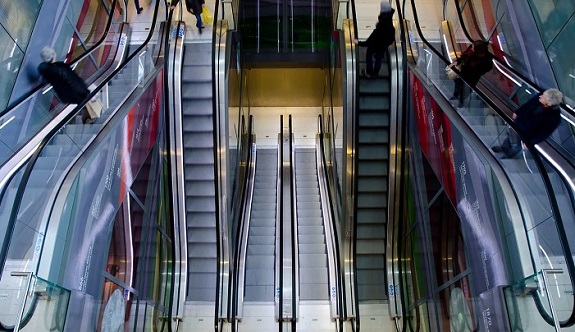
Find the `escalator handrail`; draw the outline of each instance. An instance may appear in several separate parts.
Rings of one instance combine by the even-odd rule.
[[[347,87],[352,86],[353,91],[348,91],[353,97],[353,103],[349,106],[353,109],[347,111],[346,118],[353,123],[347,123],[347,131],[344,135],[351,140],[347,144],[346,149],[356,151],[357,131],[355,127],[357,122],[357,110],[359,106],[357,79],[357,74],[359,71],[358,50],[354,43],[357,38],[357,21],[354,16],[352,23],[354,32],[348,36],[343,34],[344,38],[350,38],[349,42],[344,42],[344,54],[350,54],[352,63],[347,70],[353,70],[353,75],[343,74],[354,82],[346,82]],[[353,234],[357,234],[357,224],[352,216],[353,215],[349,210],[355,211],[355,205],[357,186],[357,180],[355,175],[357,162],[357,152],[350,157],[346,157],[345,168],[351,168],[351,171],[346,171],[346,176],[345,183],[350,185],[351,189],[346,187],[343,200],[346,207],[344,210],[348,211],[344,217],[344,223],[351,223],[351,225],[346,225]],[[351,272],[352,276],[351,283],[352,283],[350,292],[354,292],[352,296],[354,317],[349,316],[346,302],[344,301],[346,318],[352,322],[352,329],[356,332],[360,332],[360,320],[359,299],[357,291],[358,287],[357,270],[356,251],[357,243],[355,235],[350,240],[351,252],[347,253],[347,248],[344,255],[349,255],[348,259],[351,261]],[[350,158],[351,165],[346,164]],[[350,50],[345,49],[349,44]]]
[[[514,74],[517,77],[529,85],[539,93],[541,93],[545,90],[543,89],[503,61],[493,54],[493,58],[498,64]],[[550,325],[554,325],[555,323],[553,318],[546,310],[537,293],[533,294],[536,305],[543,319]],[[469,40],[473,40],[467,28],[459,1],[454,0],[459,21],[465,36]],[[557,144],[550,144],[548,145],[562,155],[571,166],[573,166],[573,162],[571,154],[565,151],[562,147]],[[575,324],[575,304],[574,304],[571,315],[567,321],[560,322],[560,327],[567,327]],[[575,117],[575,111],[569,107],[567,107],[565,103],[561,102],[561,110],[573,117]],[[473,10],[473,5],[470,1],[468,4]],[[573,193],[569,191],[570,197],[573,197]],[[567,256],[571,257],[573,256],[569,255]]]
[[[282,186],[284,169],[283,164],[283,140],[284,134],[283,119],[283,115],[280,115],[280,126],[279,149],[279,157],[281,162],[278,165],[279,174],[278,175],[278,182],[280,183],[278,197],[279,195],[279,261],[279,305],[279,309],[278,313],[279,323],[279,331],[282,332],[283,314],[283,269],[283,252],[284,254],[283,245],[284,240],[283,237],[284,232],[283,229],[284,220],[283,213],[283,206],[284,196]]]
[[[558,230],[558,234],[565,259],[567,269],[571,280],[571,284],[575,287],[575,265],[572,254],[569,249],[569,242],[567,238],[564,224],[561,215],[557,200],[554,194],[554,190],[547,172],[544,165],[541,157],[534,145],[528,141],[526,141],[521,137],[522,140],[531,154],[543,181]],[[477,87],[469,85],[465,78],[460,76],[461,79],[488,105],[497,113],[502,120],[521,136],[519,129],[509,116],[504,112],[490,99],[480,90]],[[412,12],[414,19],[416,28],[423,43],[446,65],[450,62],[442,55],[442,53],[435,49],[425,37],[419,24],[417,9],[414,0],[411,0]],[[570,326],[575,324],[575,301],[568,321],[561,322],[561,326]],[[545,319],[544,313],[540,312]],[[457,72],[459,70],[453,69]]]
[[[332,196],[332,192],[328,187],[327,193],[329,205],[328,208],[332,217],[330,219],[331,223],[331,227],[335,233],[332,237],[334,242],[335,262],[335,268],[337,277],[336,280],[338,292],[337,302],[338,314],[338,331],[343,331],[343,295],[345,292],[340,289],[346,286],[342,281],[342,270],[340,266],[341,262],[340,246],[339,242],[338,225],[337,227],[338,222],[334,205],[334,200]],[[323,124],[323,118],[320,113],[318,116],[318,130],[320,138],[320,143],[321,165],[323,168],[324,174],[329,174],[327,166],[327,161],[325,157],[324,133]],[[333,180],[330,176],[326,176],[326,182],[329,187],[337,185],[330,180]],[[335,147],[335,136],[331,134],[331,140]]]
[[[291,229],[291,272],[292,274],[291,279],[292,283],[291,287],[292,293],[292,320],[291,318],[292,331],[296,331],[296,324],[299,287],[297,266],[298,266],[297,235],[297,219],[296,206],[297,202],[295,188],[295,174],[294,149],[293,126],[292,116],[290,113],[289,118],[289,134],[290,178],[291,181],[290,186],[290,197],[291,205],[290,203]]]
[[[19,161],[19,162],[4,179],[0,179],[1,186],[0,193],[0,202],[4,201],[5,194],[8,188],[8,185],[16,175],[24,166],[26,162],[31,158],[32,154],[24,155]],[[10,223],[10,219],[4,234],[4,240],[0,249],[0,271],[4,271],[4,265],[7,258],[9,244],[10,242],[11,234],[15,225]],[[111,17],[114,15],[110,15],[107,22],[106,31],[108,31],[111,24]],[[53,130],[46,135],[51,136],[58,130]],[[77,113],[80,108],[81,108],[79,104],[76,108],[76,112],[72,111],[70,113]],[[85,100],[89,100],[95,93],[93,91],[89,98]],[[62,123],[67,123],[61,120],[61,123],[56,127],[60,127]],[[115,7],[117,0],[114,0],[113,7]],[[104,33],[104,40],[106,36]],[[84,103],[82,106],[86,104]],[[1,279],[1,272],[0,277]]]
[[[239,301],[243,301],[243,298],[239,299],[240,290],[244,288],[244,282],[240,282],[242,274],[245,274],[245,264],[240,269],[240,262],[245,262],[245,256],[247,252],[246,248],[249,234],[249,225],[245,225],[249,222],[251,211],[250,207],[253,202],[253,181],[255,177],[255,173],[256,161],[254,160],[255,134],[253,130],[253,115],[250,115],[249,118],[246,145],[242,147],[242,151],[247,150],[246,164],[248,168],[240,191],[242,192],[238,222],[238,230],[236,236],[236,249],[234,252],[233,269],[232,284],[235,285],[235,290],[232,295],[231,299],[232,303],[232,332],[236,332],[236,326],[238,311]],[[242,124],[244,121],[244,117],[242,114]]]
[[[223,274],[227,274],[229,279],[229,267],[228,262],[230,258],[229,245],[227,242],[227,233],[225,239],[218,235],[229,231],[227,224],[227,216],[222,213],[222,208],[227,215],[226,203],[222,201],[221,195],[227,195],[228,193],[222,193],[221,188],[226,188],[227,183],[220,187],[219,183],[223,166],[220,165],[220,150],[228,149],[223,146],[221,135],[223,135],[220,131],[221,121],[220,117],[223,111],[220,106],[224,101],[220,102],[219,95],[228,91],[221,91],[221,88],[225,82],[220,82],[219,76],[221,71],[226,72],[228,63],[226,62],[227,40],[221,37],[227,38],[227,30],[223,31],[223,27],[227,27],[224,21],[218,18],[221,2],[216,0],[214,12],[214,31],[212,34],[212,56],[211,60],[212,90],[213,127],[214,129],[213,134],[214,150],[213,148],[214,164],[215,194],[216,200],[215,204],[216,224],[216,266],[216,285],[214,323],[214,328],[215,332],[220,332],[223,328],[223,323],[230,320],[231,311],[230,306],[232,305],[229,292],[232,285],[228,280],[227,289],[222,290],[222,282],[225,282]],[[223,306],[226,306],[226,315],[225,319],[220,318],[221,313]],[[222,298],[227,290],[229,295],[226,298],[226,303],[222,303],[223,299],[219,298],[221,293]],[[226,265],[228,265],[228,272],[224,271]],[[223,65],[222,69],[219,65]],[[224,222],[221,218],[225,218]]]
[[[94,44],[78,57],[70,62],[70,66],[73,68],[78,63],[86,58],[101,45],[106,41],[111,25],[113,17],[114,10],[111,11],[113,12],[109,14],[104,31],[101,38]],[[50,85],[47,81],[43,83],[39,84],[24,95],[20,97],[13,101],[10,105],[0,112],[0,118],[4,117],[5,115],[25,102],[31,97],[41,90],[45,88]],[[115,8],[115,5],[111,8]]]
[[[7,256],[8,249],[10,245],[18,214],[27,184],[30,179],[34,166],[44,149],[58,131],[70,121],[84,108],[88,101],[97,95],[103,87],[111,81],[132,59],[138,55],[140,51],[146,47],[154,34],[155,26],[157,22],[158,11],[159,5],[157,1],[151,25],[150,32],[147,37],[139,47],[130,55],[121,64],[91,92],[85,100],[80,103],[57,123],[47,134],[39,144],[33,154],[24,158],[22,162],[12,174],[3,189],[0,198],[3,200],[7,185],[16,174],[25,167],[25,169],[17,189],[10,215],[7,225],[5,235],[6,239],[3,244],[0,253],[0,271],[3,271]],[[113,0],[114,2],[113,7],[115,7],[117,0]]]
[[[531,81],[505,62],[500,59],[493,53],[493,59],[498,65],[503,67],[521,80],[529,85],[532,89],[537,91],[539,94],[545,91],[535,83]],[[552,139],[545,140],[550,147],[562,156],[569,165],[575,169],[575,158],[572,153],[568,152],[561,144]],[[469,41],[473,40],[467,28],[459,5],[459,1],[455,1],[458,16],[463,31],[466,37]],[[575,111],[569,107],[563,102],[560,103],[561,112],[567,113],[570,117],[575,118]],[[473,6],[469,7],[473,9]]]
[[[526,83],[539,93],[543,93],[545,90],[514,68],[498,57],[492,53],[493,59],[499,66],[503,67],[514,75],[521,80]],[[464,34],[469,41],[474,41],[466,26],[464,18],[461,12],[461,8],[460,4],[458,0],[454,0],[455,5],[457,10],[456,11]],[[573,117],[575,117],[575,110],[569,107],[562,101],[560,106],[562,111],[568,114]]]
[[[390,62],[394,58],[397,65],[395,72],[395,76],[397,80],[394,85],[392,80],[391,85],[396,87],[391,91],[395,96],[395,111],[397,114],[395,118],[395,141],[390,137],[390,142],[397,147],[395,152],[394,171],[394,179],[390,178],[390,182],[393,181],[394,187],[390,186],[395,194],[392,198],[388,196],[388,200],[399,201],[393,209],[393,214],[389,214],[387,237],[392,239],[391,251],[391,255],[388,254],[389,245],[386,250],[387,262],[393,262],[386,266],[388,276],[387,285],[402,285],[401,277],[397,281],[396,276],[400,276],[404,275],[402,269],[401,248],[399,235],[403,234],[402,227],[404,226],[402,214],[406,203],[404,198],[405,194],[406,178],[404,171],[404,166],[406,162],[406,155],[408,150],[407,141],[407,129],[408,117],[400,109],[406,109],[408,102],[408,93],[404,92],[404,88],[408,86],[407,63],[407,48],[405,38],[400,37],[392,46],[395,50],[393,53],[394,57],[391,56],[392,52],[388,51]],[[395,292],[395,311],[398,313],[396,317],[407,317],[406,303],[401,297],[404,292]],[[402,328],[399,327],[398,319],[394,319],[395,323],[396,331],[407,330],[406,323],[407,319],[402,319]],[[402,8],[399,0],[395,0],[395,8],[399,17],[403,16]],[[399,36],[405,35],[405,24],[398,23]],[[420,307],[416,307],[416,316],[419,322]],[[398,228],[394,230],[394,223]],[[390,74],[394,71],[390,70]],[[394,119],[391,115],[390,119]]]
[[[170,60],[170,42],[169,37],[172,30],[171,28],[173,21],[173,11],[167,9],[166,5],[166,20],[165,29],[162,43],[164,50],[163,64],[164,68],[169,68],[169,61],[175,64],[177,53],[177,48],[174,48],[173,56]],[[164,70],[163,75],[164,83],[163,87],[164,91],[164,120],[166,124],[170,123],[171,114],[170,103],[169,74],[168,70]],[[174,315],[174,298],[181,298],[182,286],[181,280],[183,272],[178,273],[179,280],[178,283],[177,297],[174,291],[170,292],[170,299],[168,308],[169,322],[176,318]],[[171,125],[165,125],[165,138],[166,149],[170,154],[173,150],[171,146]],[[166,163],[167,178],[171,179],[175,177],[172,173],[173,168],[172,163],[172,158],[169,157],[165,159]],[[176,221],[176,212],[174,207],[174,203],[172,199],[167,199],[168,203],[168,209],[173,215]],[[172,181],[166,181],[167,191],[169,194],[174,192]],[[170,249],[172,257],[176,258],[176,245],[172,245]],[[171,273],[171,284],[175,286],[176,272]],[[172,324],[168,322],[168,332],[172,332]],[[179,37],[179,33],[175,35],[176,41]],[[178,312],[184,308],[176,308]],[[174,223],[174,227],[180,223]],[[172,264],[174,270],[176,264]],[[172,77],[176,76],[173,72]],[[180,253],[179,258],[183,257]],[[177,66],[174,66],[174,72]]]

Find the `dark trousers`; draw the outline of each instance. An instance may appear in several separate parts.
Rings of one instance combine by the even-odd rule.
[[[138,12],[139,12],[141,7],[140,8],[139,0],[134,0],[135,7],[137,11]]]
[[[377,50],[371,49],[373,48],[368,47],[366,51],[366,73],[371,76],[377,76],[381,68],[382,62],[382,60],[385,54],[385,51]],[[375,62],[374,64],[374,60],[375,58]]]
[[[515,131],[510,128],[508,128],[507,132],[507,136],[504,140],[501,145],[501,151],[509,158],[511,158],[518,154],[522,149],[522,143],[519,135]]]
[[[453,96],[461,102],[459,103],[463,103],[463,101],[467,98],[470,93],[470,89],[464,82],[461,78],[458,78],[454,80],[454,87]]]
[[[205,27],[203,25],[203,24],[201,16],[201,13],[198,13],[193,15],[195,16],[197,21],[196,26],[196,27],[201,28]]]

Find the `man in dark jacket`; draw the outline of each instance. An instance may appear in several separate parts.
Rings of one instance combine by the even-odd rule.
[[[382,1],[381,6],[380,13],[378,17],[378,21],[376,27],[370,35],[367,40],[358,42],[358,46],[367,46],[366,55],[366,68],[362,72],[360,76],[372,78],[377,78],[379,72],[381,68],[382,60],[388,48],[395,40],[395,30],[393,24],[392,17],[395,11],[390,5],[389,2]]]
[[[561,114],[559,106],[564,95],[557,89],[548,89],[541,94],[534,97],[529,100],[515,111],[513,115],[513,122],[518,126],[518,134],[525,140],[533,144],[541,142],[551,135],[561,122]],[[522,150],[522,145],[518,135],[512,130],[508,130],[507,137],[501,145],[492,147],[493,152],[503,152],[507,157],[512,158]]]
[[[69,104],[78,104],[88,97],[90,92],[84,80],[75,73],[68,64],[56,60],[56,53],[51,47],[44,47],[40,54],[43,61],[38,67],[39,72],[46,81],[51,84],[59,100],[64,103]]]
[[[197,20],[196,26],[199,30],[199,33],[202,33],[202,30],[204,27],[201,16],[203,5],[206,2],[203,0],[186,0],[185,2],[187,11],[194,15],[196,18],[196,22]],[[173,10],[180,0],[172,0],[171,2],[170,9]]]

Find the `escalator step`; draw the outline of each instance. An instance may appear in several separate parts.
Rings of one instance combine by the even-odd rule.
[[[365,160],[380,160],[382,159],[387,160],[389,157],[389,150],[387,145],[361,145],[358,149],[358,157],[360,161]]]
[[[389,127],[389,113],[376,112],[378,113],[362,113],[359,117],[359,127]]]
[[[213,243],[202,242],[204,243],[188,243],[188,258],[192,259],[197,257],[200,258],[211,258],[216,259],[216,249]]]
[[[275,237],[263,236],[249,236],[248,240],[249,242],[248,248],[252,245],[275,245]]]
[[[205,197],[200,196],[192,198],[186,198],[186,206],[188,212],[215,212],[215,204],[214,197]]]
[[[268,227],[272,226],[275,227],[276,220],[275,217],[275,211],[272,211],[274,212],[269,214],[273,216],[269,218],[256,218],[252,216],[250,220],[250,227]]]
[[[377,253],[385,253],[386,244],[384,239],[378,239],[376,240],[364,240],[358,241],[357,246],[356,252],[359,254],[370,254],[374,252]]]

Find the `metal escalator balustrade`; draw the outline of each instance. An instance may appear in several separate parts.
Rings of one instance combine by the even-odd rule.
[[[385,61],[377,79],[360,78],[358,90],[357,129],[357,170],[356,179],[357,183],[356,208],[356,250],[358,289],[358,299],[363,300],[387,300],[385,280],[385,256],[387,225],[387,206],[389,144],[390,84],[389,64]],[[364,53],[366,49],[360,49],[360,59],[365,59]]]
[[[46,83],[40,85],[18,100],[9,107],[0,112],[0,132],[2,136],[1,142],[6,146],[0,150],[0,177],[4,177],[12,171],[20,160],[30,152],[54,125],[61,118],[74,109],[74,105],[63,104],[59,101],[50,85]],[[123,22],[118,28],[112,24],[113,15],[109,15],[105,29],[100,39],[86,51],[69,64],[73,67],[86,68],[76,72],[89,84],[98,85],[106,77],[115,70],[124,58],[127,47],[127,36],[129,29],[129,25]],[[101,63],[97,63],[98,59]]]
[[[3,264],[8,257],[14,264],[12,270],[30,270],[48,275],[51,261],[60,259],[54,257],[61,248],[53,244],[58,236],[46,236],[50,215],[57,212],[53,205],[61,187],[69,172],[74,166],[74,162],[79,159],[99,133],[100,129],[112,122],[118,108],[126,99],[126,95],[121,96],[110,96],[109,102],[110,106],[95,124],[81,124],[80,113],[84,103],[58,115],[55,124],[47,130],[46,136],[42,138],[31,156],[27,156],[10,177],[6,178],[2,193],[2,214],[9,217],[5,225],[7,229],[5,233],[9,240],[3,243],[2,252]],[[152,52],[144,52],[148,54],[136,59],[136,52],[128,57],[123,67],[113,70],[107,77],[103,78],[90,97],[96,96],[105,86],[123,80],[122,85],[132,87],[125,94],[133,93],[138,87],[143,89],[156,78],[162,67],[153,65]],[[142,76],[137,75],[117,76],[122,70],[129,71],[133,68],[138,68],[136,62],[144,64]],[[2,282],[10,282],[9,270],[3,269]],[[147,44],[154,33],[154,28],[144,43],[135,52],[141,51]],[[39,250],[37,255],[30,255],[32,248]],[[123,108],[125,115],[129,108]],[[151,26],[155,26],[155,18]],[[69,271],[59,271],[63,274]]]
[[[216,200],[215,196],[214,159],[212,89],[212,45],[208,43],[186,43],[183,62],[181,90],[182,96],[182,122],[184,149],[184,169],[186,204],[186,216],[188,231],[188,287],[187,300],[192,301],[214,301],[216,296]]]
[[[30,225],[40,222],[42,210],[38,208],[38,204],[42,204],[51,196],[47,194],[59,182],[73,161],[91,142],[115,113],[126,99],[128,95],[136,89],[141,79],[135,71],[138,69],[137,61],[131,61],[119,70],[108,83],[113,91],[106,95],[105,107],[102,111],[101,115],[93,124],[82,124],[82,116],[77,107],[75,113],[67,115],[63,113],[57,117],[61,119],[66,116],[71,117],[66,124],[62,126],[46,144],[35,162],[34,168],[25,190],[21,209],[19,213],[19,219],[28,221]],[[13,200],[20,185],[20,181],[12,181],[4,187],[4,194],[3,199]],[[151,73],[154,69],[152,61],[149,56],[137,60],[149,64],[145,67]],[[12,211],[8,206],[3,206],[0,212],[7,215]],[[102,98],[102,94],[97,94],[95,98]],[[17,176],[14,180],[20,180]],[[27,244],[27,240],[21,239]],[[6,246],[4,250],[9,250]],[[7,253],[3,251],[3,255]]]
[[[574,265],[566,230],[572,229],[573,212],[572,208],[573,204],[562,204],[561,201],[572,202],[573,193],[570,185],[574,167],[559,153],[552,154],[554,149],[548,150],[544,143],[533,146],[527,142],[528,150],[524,151],[521,159],[504,159],[499,162],[504,169],[515,191],[509,199],[518,201],[521,211],[520,215],[512,216],[512,219],[519,218],[523,221],[513,228],[526,230],[527,238],[516,237],[515,242],[523,244],[517,249],[518,260],[522,261],[521,272],[515,277],[520,279],[547,267],[550,253],[565,266],[567,273],[559,277],[567,283],[573,284],[574,276]],[[507,131],[507,126],[515,127],[508,114],[514,110],[505,103],[500,103],[496,93],[492,93],[489,89],[480,85],[473,90],[478,97],[470,100],[470,106],[458,109],[468,126],[472,128],[487,147],[498,144]],[[438,68],[444,67],[447,61],[435,47],[421,35],[422,31],[418,29],[419,38],[410,39],[410,41],[421,39],[430,56],[425,62],[413,63],[413,71],[427,76],[440,92],[449,87]],[[569,308],[562,309],[561,326],[570,326],[574,320],[575,314],[571,304],[567,304]],[[536,298],[536,303],[543,319],[549,324],[553,324],[551,316]],[[412,2],[414,18],[417,24],[417,12]],[[472,100],[477,100],[478,104],[474,105]]]

